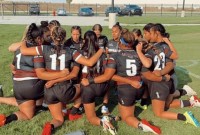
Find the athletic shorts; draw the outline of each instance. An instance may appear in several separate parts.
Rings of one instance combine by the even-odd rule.
[[[139,89],[137,89],[128,84],[123,84],[125,85],[118,85],[117,87],[118,97],[118,101],[121,105],[126,106],[133,106],[135,103],[135,101],[141,99],[142,96],[144,91],[144,87],[143,86]]]
[[[61,102],[65,104],[69,103],[74,97],[76,93],[76,88],[69,82],[71,81],[63,81],[65,82],[58,83],[52,87],[48,89],[46,88],[45,87],[44,95],[45,103],[48,104],[55,104]]]
[[[91,85],[85,86],[81,85],[81,96],[83,104],[91,103],[95,102],[95,98],[98,97],[103,97],[106,93],[108,89],[108,84],[107,82],[105,83],[93,84],[89,84]]]
[[[147,81],[148,90],[150,95],[151,100],[155,99],[163,101],[167,101],[166,100],[169,94],[172,94],[174,91],[173,81],[171,80],[167,82],[165,81],[159,82]]]
[[[13,87],[14,91],[14,95],[16,99],[16,100],[19,105],[26,101],[31,100],[36,100],[42,98],[44,95],[44,87],[45,81],[37,79],[35,79],[31,80],[17,81],[13,80],[14,88]]]

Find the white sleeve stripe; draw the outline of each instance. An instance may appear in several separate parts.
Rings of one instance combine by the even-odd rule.
[[[36,47],[36,51],[39,56],[40,54],[38,48],[39,47]]]
[[[77,57],[75,60],[76,62],[82,55],[81,54],[78,56]]]

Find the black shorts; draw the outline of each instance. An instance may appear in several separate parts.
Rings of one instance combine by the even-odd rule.
[[[166,100],[168,96],[168,95],[172,93],[174,88],[172,80],[171,80],[167,82],[166,81],[158,82],[147,81],[148,90],[150,95],[151,100],[155,99],[163,101],[167,101]]]
[[[98,97],[103,97],[106,93],[108,89],[108,83],[102,83],[98,84],[91,84],[88,86],[82,86],[81,84],[81,95],[82,101],[84,104],[91,103],[95,102],[95,98]]]
[[[144,91],[144,87],[142,87],[139,89],[137,89],[128,84],[123,84],[125,85],[119,85],[117,86],[118,96],[118,101],[121,105],[126,106],[132,106],[134,105],[136,100],[139,100],[142,96]]]
[[[65,104],[69,103],[74,97],[76,93],[76,88],[68,81],[63,81],[65,82],[58,83],[52,87],[48,89],[46,88],[45,87],[44,95],[45,103],[48,104],[55,104],[61,102]]]
[[[35,79],[31,80],[17,81],[13,80],[14,88],[13,87],[14,91],[14,95],[18,104],[20,104],[26,101],[31,100],[36,100],[42,98],[44,95],[44,87],[45,81],[37,79]]]

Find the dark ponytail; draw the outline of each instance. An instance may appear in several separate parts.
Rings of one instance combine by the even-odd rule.
[[[82,48],[81,48],[83,51],[85,57],[86,55],[89,59],[91,57],[98,51],[99,47],[97,43],[97,38],[95,32],[91,31],[87,31],[84,35],[84,38],[85,42]],[[97,74],[97,64],[92,67],[88,67],[88,69],[87,69],[89,72],[88,76],[93,77],[94,77],[95,74]],[[100,68],[102,68],[101,66]],[[101,69],[100,70],[101,72]]]
[[[27,47],[35,46],[39,44],[35,42],[35,39],[38,37],[42,37],[43,33],[40,28],[37,27],[35,23],[32,23],[29,27],[26,35],[27,43],[28,41]]]
[[[158,23],[154,24],[155,25],[151,28],[155,31],[156,31],[160,32],[161,36],[168,38],[169,38],[170,34],[169,36],[169,33],[166,33],[166,29],[165,28],[162,24]]]

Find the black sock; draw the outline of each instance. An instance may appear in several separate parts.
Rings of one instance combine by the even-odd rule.
[[[180,106],[183,107],[181,108],[191,106],[191,104],[189,100],[181,100],[183,105],[184,106]]]
[[[51,131],[55,130],[53,129],[55,128],[53,124],[51,124]]]
[[[72,114],[76,114],[78,111],[80,109],[73,106],[70,113]]]
[[[100,125],[103,126],[103,123],[100,119]]]
[[[12,114],[6,117],[6,120],[5,124],[7,124],[13,121],[19,120],[18,119],[18,118],[16,114]]]
[[[178,113],[177,118],[179,120],[186,121],[186,117],[182,114]]]
[[[147,105],[147,100],[149,99],[145,98],[142,98],[141,100],[141,104],[140,102],[141,106],[146,105]]]
[[[186,95],[188,93],[183,89],[179,89],[180,95],[181,96]]]

